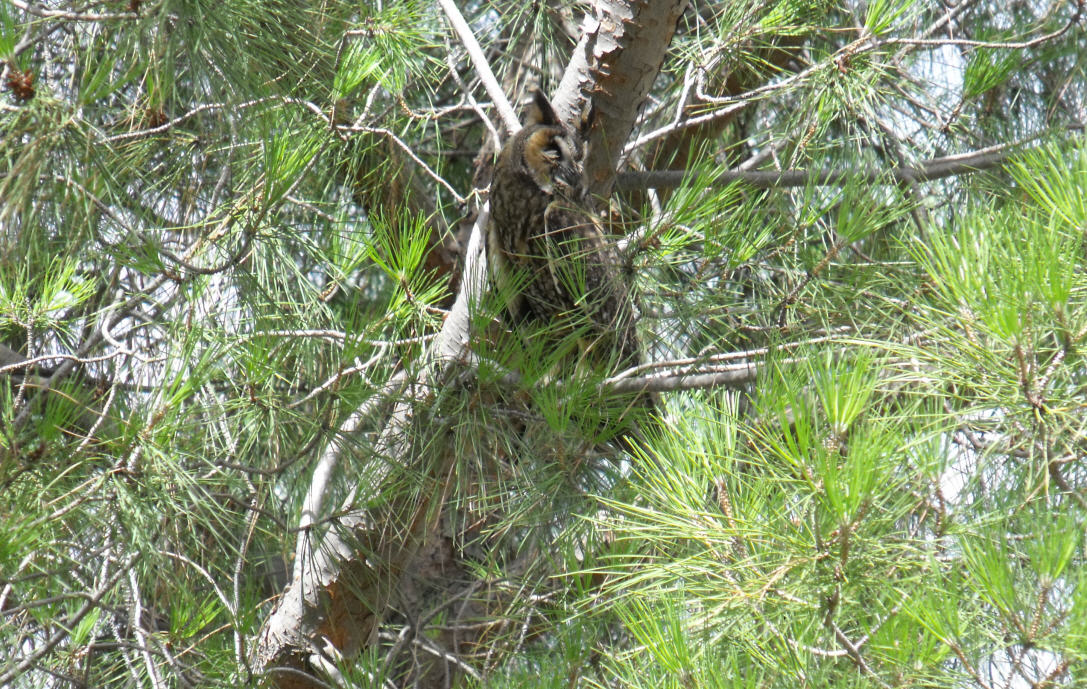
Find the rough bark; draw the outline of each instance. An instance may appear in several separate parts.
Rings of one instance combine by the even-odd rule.
[[[293,579],[264,626],[253,653],[255,669],[266,677],[271,685],[285,689],[320,686],[315,671],[330,667],[337,655],[349,659],[377,639],[379,626],[394,604],[401,610],[419,600],[414,582],[420,576],[441,576],[458,566],[442,534],[443,508],[452,485],[449,473],[457,460],[450,444],[420,467],[422,453],[411,439],[428,420],[422,412],[435,403],[435,393],[450,384],[458,363],[469,359],[470,311],[485,289],[485,259],[480,238],[488,214],[485,208],[475,223],[465,250],[464,271],[455,303],[443,327],[393,411],[376,446],[375,464],[415,469],[427,485],[405,498],[390,498],[379,511],[358,509],[371,495],[350,496],[328,533],[319,539],[308,529],[301,534]],[[656,77],[685,0],[634,2],[607,0],[583,23],[586,30],[554,101],[569,122],[585,92],[591,96],[597,110],[588,160],[594,192],[611,189],[617,157],[634,124],[636,112]],[[411,679],[419,686],[440,686],[464,668],[444,663],[438,668],[424,668]],[[381,497],[388,469],[373,474],[364,490]],[[363,415],[356,413],[340,429],[341,436],[355,433]],[[327,450],[337,455],[347,451],[340,445]]]
[[[307,677],[329,653],[328,644],[341,656],[351,658],[366,644],[375,642],[377,628],[400,579],[428,554],[426,545],[438,543],[438,510],[427,500],[396,501],[380,514],[357,509],[355,502],[367,500],[353,492],[343,506],[343,513],[320,541],[310,532],[302,533],[292,581],[262,629],[253,657],[257,671],[267,674],[273,686],[289,689],[321,686]],[[441,379],[467,351],[470,305],[483,291],[485,268],[479,226],[488,217],[483,211],[468,243],[462,288],[445,325],[427,353],[428,361],[393,411],[376,449],[388,462],[412,464],[410,437],[415,405],[423,405],[434,389],[426,383]],[[441,483],[453,458],[449,453],[429,476]],[[355,433],[360,419],[354,414],[339,430],[341,436]],[[370,480],[370,491],[381,491],[381,473]],[[402,527],[400,531],[385,532],[383,527],[395,524]],[[342,445],[331,449],[339,455],[347,450]],[[427,490],[420,493],[438,498]]]
[[[573,121],[583,112],[586,98],[591,102],[595,115],[588,137],[588,149],[584,164],[590,192],[606,198],[610,193],[620,155],[634,125],[638,112],[659,72],[679,19],[686,5],[686,0],[662,0],[655,2],[629,2],[611,0],[598,3],[592,16],[586,16],[582,24],[582,35],[553,102],[562,119]]]

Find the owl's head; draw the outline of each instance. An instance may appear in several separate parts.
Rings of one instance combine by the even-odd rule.
[[[544,192],[553,194],[556,188],[577,189],[581,183],[578,150],[573,139],[560,122],[547,98],[538,89],[533,96],[533,101],[527,112],[524,128],[515,136],[515,140],[521,140],[513,147],[520,150],[523,169]]]

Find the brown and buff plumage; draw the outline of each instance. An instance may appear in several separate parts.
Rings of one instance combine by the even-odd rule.
[[[614,353],[620,368],[638,364],[641,353],[634,326],[634,311],[629,288],[620,269],[618,252],[605,235],[598,220],[581,201],[581,170],[573,138],[561,125],[546,98],[538,91],[524,127],[505,144],[497,160],[490,193],[491,217],[487,235],[487,247],[492,281],[504,297],[507,314],[514,327],[526,322],[548,325],[570,319],[587,323],[589,336],[583,339],[583,348],[594,361],[609,361]]]

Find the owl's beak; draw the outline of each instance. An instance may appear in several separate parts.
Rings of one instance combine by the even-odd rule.
[[[553,174],[557,185],[573,190],[579,190],[582,183],[581,176],[578,169],[571,161],[564,158],[557,163]]]

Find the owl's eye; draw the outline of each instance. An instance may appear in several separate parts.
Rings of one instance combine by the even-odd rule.
[[[542,153],[543,156],[553,163],[557,163],[561,157],[561,151],[556,147],[550,147],[543,150]]]

